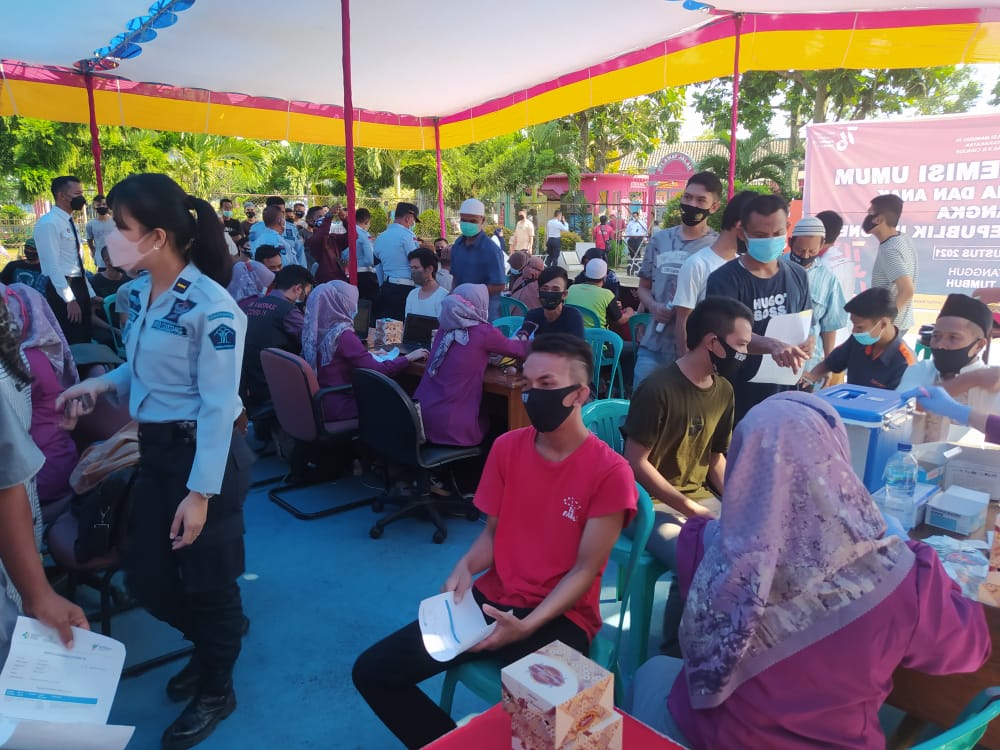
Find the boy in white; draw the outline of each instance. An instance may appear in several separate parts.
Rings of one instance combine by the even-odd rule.
[[[405,315],[415,314],[439,317],[442,302],[448,294],[447,290],[440,286],[436,278],[439,262],[436,254],[431,250],[424,248],[418,248],[407,255],[415,288],[407,296],[405,304]]]

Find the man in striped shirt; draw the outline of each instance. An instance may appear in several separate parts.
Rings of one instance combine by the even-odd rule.
[[[872,287],[889,289],[894,297],[898,313],[894,324],[904,333],[913,326],[912,304],[919,269],[916,251],[911,239],[897,230],[904,204],[900,197],[889,194],[873,197],[862,225],[862,230],[877,238],[880,244],[872,271]]]

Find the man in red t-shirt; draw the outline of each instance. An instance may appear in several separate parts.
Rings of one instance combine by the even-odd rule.
[[[493,445],[475,496],[475,505],[488,516],[485,528],[445,581],[442,591],[453,591],[456,601],[471,594],[491,623],[495,617],[499,624],[489,637],[448,663],[436,662],[425,651],[416,620],[368,649],[357,659],[352,673],[355,686],[381,720],[409,748],[420,748],[456,727],[451,718],[417,687],[418,683],[463,662],[490,657],[507,665],[557,639],[585,654],[602,624],[599,601],[602,574],[614,542],[635,513],[637,494],[629,464],[584,427],[580,409],[589,399],[592,376],[592,351],[584,341],[566,334],[537,336],[524,366],[526,410],[533,426],[505,433]]]
[[[594,228],[593,235],[596,248],[605,253],[608,251],[610,242],[614,239],[615,232],[613,227],[608,222],[608,217],[602,214],[599,219],[599,224]]]

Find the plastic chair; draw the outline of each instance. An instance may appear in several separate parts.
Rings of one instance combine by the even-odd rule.
[[[625,596],[626,589],[630,588],[631,608],[628,668],[633,670],[646,660],[655,590],[655,586],[659,578],[668,572],[668,568],[659,560],[646,552],[643,545],[630,585],[623,574],[623,567],[631,560],[635,542],[622,535],[615,544],[610,558],[617,563],[619,571],[617,593],[620,600]],[[619,454],[623,453],[625,440],[620,430],[627,416],[629,405],[627,400],[607,399],[586,404],[582,411],[582,419],[587,427]]]
[[[429,516],[436,529],[432,539],[436,543],[442,543],[448,534],[440,511],[456,511],[465,514],[470,521],[478,520],[479,512],[472,503],[464,498],[451,471],[449,470],[450,494],[444,497],[431,491],[431,470],[450,469],[452,463],[480,455],[479,446],[466,447],[440,446],[421,442],[421,419],[412,400],[395,381],[375,371],[362,368],[353,371],[352,380],[358,404],[359,440],[372,451],[387,461],[417,470],[418,496],[393,495],[391,473],[385,472],[385,494],[371,500],[375,512],[381,511],[385,501],[404,506],[378,520],[368,534],[374,539],[380,538],[386,526],[406,516],[424,514]]]
[[[591,345],[594,355],[594,392],[595,398],[599,398],[600,376],[603,368],[610,367],[610,374],[608,390],[608,397],[612,398],[616,380],[620,395],[625,396],[624,378],[620,368],[620,361],[624,346],[623,340],[617,333],[601,328],[585,328],[584,333],[584,339]]]
[[[574,308],[582,314],[585,329],[586,328],[593,328],[600,329],[605,327],[601,325],[599,318],[592,310],[574,304],[564,303],[566,307]]]
[[[527,305],[520,300],[516,298],[508,296],[501,296],[499,299],[499,315],[502,317],[523,317],[528,311]]]
[[[439,705],[447,713],[451,714],[455,690],[458,684],[462,683],[477,696],[491,704],[499,703],[502,697],[501,671],[504,665],[499,659],[480,659],[453,667],[446,672]],[[619,655],[624,628],[624,617],[630,606],[629,597],[630,586],[626,584],[625,593],[620,603],[617,629],[611,638],[598,634],[591,643],[590,658],[605,668],[613,672],[615,680],[615,704],[621,707],[625,694],[625,680],[631,678],[632,670],[625,674],[621,668]],[[637,513],[633,522],[634,538],[643,542],[635,548],[642,551],[652,530],[654,514],[650,497],[641,486],[636,485],[638,492]],[[625,562],[625,579],[628,584],[634,576],[639,560],[639,554],[634,554]],[[630,641],[633,636],[630,628]]]
[[[322,413],[322,400],[329,393],[351,391],[350,385],[320,388],[315,374],[310,365],[301,357],[276,348],[268,348],[260,352],[261,364],[272,398],[275,416],[282,429],[295,440],[289,480],[268,492],[269,500],[301,520],[312,520],[368,504],[367,500],[339,504],[313,511],[306,511],[292,504],[282,496],[284,492],[316,483],[303,480],[310,447],[319,444],[328,444],[338,441],[349,442],[356,434],[359,423],[356,419],[326,422]]]
[[[498,318],[492,322],[493,326],[500,330],[509,338],[513,336],[516,332],[520,330],[524,323],[525,317],[514,315]]]
[[[120,329],[117,318],[117,314],[114,310],[117,295],[113,294],[103,298],[103,307],[106,321],[107,321],[111,330],[112,341],[114,345],[116,353],[120,356],[124,356],[125,352]]]
[[[631,339],[635,349],[637,349],[640,342],[652,320],[652,315],[649,313],[637,313],[632,315],[628,322]]]
[[[991,687],[983,690],[973,698],[958,717],[954,727],[927,741],[914,746],[911,750],[972,750],[983,736],[992,720],[1000,713],[1000,687]]]

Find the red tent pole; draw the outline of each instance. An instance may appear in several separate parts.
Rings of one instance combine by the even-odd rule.
[[[349,251],[349,272],[351,284],[358,285],[357,242],[357,229],[355,221],[356,203],[355,178],[355,159],[353,125],[354,121],[352,87],[351,59],[350,12],[350,0],[341,0],[342,24],[342,66],[343,78],[345,145],[346,167],[347,219]]]
[[[88,72],[84,74],[88,98],[89,114],[89,124],[91,140],[91,148],[94,160],[97,188],[98,194],[104,194],[102,154],[96,117],[95,101],[93,87],[92,73]]]
[[[733,93],[731,111],[731,127],[727,198],[731,199],[735,193],[736,154],[739,104],[740,80],[740,55],[742,23],[743,19],[742,13],[734,15],[735,33],[734,67],[733,82]]]
[[[438,118],[434,118],[434,122],[436,169],[438,200],[438,207],[440,223],[440,237],[447,237],[446,232],[446,227],[444,203],[444,190],[443,179],[442,158],[440,140],[440,131]]]

